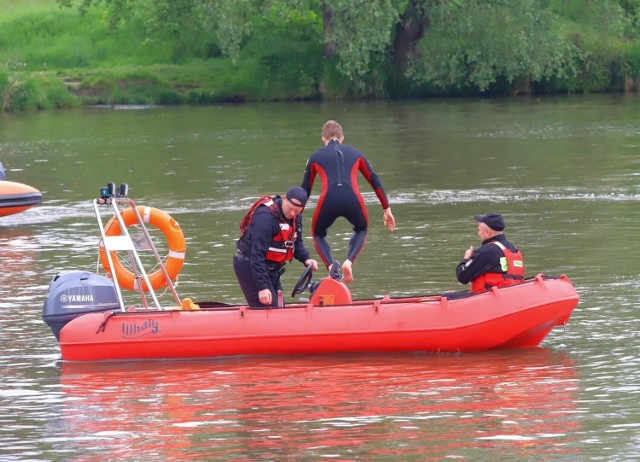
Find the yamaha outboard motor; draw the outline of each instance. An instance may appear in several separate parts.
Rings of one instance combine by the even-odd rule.
[[[67,271],[57,274],[52,280],[44,303],[42,316],[43,320],[51,329],[58,341],[61,329],[69,322],[79,316],[89,313],[115,310],[119,310],[120,306],[114,284],[112,280],[103,276],[93,273],[81,271]]]

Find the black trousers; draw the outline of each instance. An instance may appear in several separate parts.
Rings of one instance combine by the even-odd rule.
[[[260,302],[258,294],[259,290],[253,277],[250,260],[233,256],[233,267],[240,286],[249,307],[261,309],[278,308],[278,298],[277,291],[282,289],[280,278],[281,273],[278,269],[268,270],[269,280],[269,289],[272,294],[273,305],[265,305]]]
[[[351,188],[337,188],[326,195],[314,213],[312,219],[311,228],[314,245],[325,266],[329,267],[334,260],[327,237],[328,230],[339,217],[343,217],[351,223],[354,232],[349,242],[348,251],[346,258],[354,262],[364,246],[368,229],[368,212],[362,205],[358,197]]]

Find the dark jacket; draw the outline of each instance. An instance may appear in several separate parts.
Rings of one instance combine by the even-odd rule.
[[[500,260],[504,255],[500,247],[490,243],[494,241],[499,242],[512,252],[517,252],[518,250],[514,245],[509,242],[504,234],[500,234],[482,242],[481,246],[475,250],[474,254],[471,259],[460,262],[456,268],[456,275],[459,282],[463,284],[469,283],[483,274],[490,272],[500,273],[502,270]]]
[[[293,224],[293,220],[288,220],[282,213],[282,200],[281,196],[275,196],[274,201],[278,206],[281,212],[277,218],[271,213],[255,213],[245,235],[237,242],[237,247],[242,253],[250,258],[251,267],[258,291],[269,288],[267,271],[278,271],[281,265],[267,260],[266,255],[269,247],[274,237],[280,234],[280,223]],[[302,217],[298,214],[296,238],[294,245],[294,258],[303,263],[311,257],[304,244],[302,237]]]

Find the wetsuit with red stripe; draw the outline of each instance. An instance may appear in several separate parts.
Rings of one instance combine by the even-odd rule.
[[[368,216],[363,197],[358,188],[357,175],[359,171],[371,186],[384,209],[389,207],[388,199],[379,178],[362,152],[351,146],[341,144],[336,140],[331,140],[325,147],[317,151],[308,159],[302,185],[310,196],[317,175],[321,180],[322,188],[315,212],[312,219],[311,230],[316,250],[327,267],[334,261],[327,237],[328,229],[338,217],[344,217],[351,223],[354,232],[350,240],[347,258],[353,262],[364,246],[368,227]]]

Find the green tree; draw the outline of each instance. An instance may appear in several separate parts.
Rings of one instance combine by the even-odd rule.
[[[455,88],[463,90],[476,89],[483,92],[501,79],[505,79],[510,85],[518,81],[523,91],[528,91],[529,82],[555,77],[562,78],[576,73],[575,62],[576,51],[574,45],[564,38],[557,26],[556,17],[538,1],[526,0],[495,0],[439,1],[429,1],[430,26],[421,40],[408,70],[409,77],[416,82],[431,85],[441,89]]]
[[[407,77],[407,72],[410,66],[410,60],[417,55],[417,47],[430,25],[430,20],[427,9],[429,5],[423,0],[409,0],[396,26],[392,47],[392,56],[393,74],[390,83],[393,93],[400,96],[407,96],[410,92],[410,83]]]
[[[93,7],[103,7],[113,26],[134,16],[142,16],[150,46],[172,43],[174,60],[228,56],[237,64],[242,60],[274,77],[277,64],[286,69],[289,49],[296,62],[291,66],[298,72],[298,62],[305,61],[313,71],[320,93],[326,97],[361,96],[406,96],[438,93],[474,93],[492,91],[517,93],[544,90],[581,90],[615,88],[640,66],[636,43],[640,13],[640,0],[74,0],[57,0],[68,7],[79,3],[81,11]],[[305,42],[307,46],[292,47],[294,40]],[[279,51],[266,49],[268,45],[284,48]],[[281,71],[278,78],[291,79]],[[310,76],[308,72],[304,77],[307,87]]]
[[[310,34],[309,39],[323,40],[324,57],[316,57],[326,62],[325,74],[331,76],[334,67],[340,78],[335,78],[336,82],[347,83],[345,91],[363,95],[380,89],[384,83],[384,74],[379,74],[380,64],[385,62],[390,48],[394,27],[398,20],[398,11],[392,0],[334,0],[330,1],[300,0],[79,0],[79,11],[85,11],[89,8],[101,6],[105,8],[110,22],[114,27],[131,16],[132,10],[144,11],[149,43],[162,43],[162,39],[170,38],[175,42],[193,43],[193,39],[185,40],[186,35],[198,37],[210,43],[204,49],[211,50],[213,41],[222,54],[237,60],[243,47],[254,33],[269,34],[266,23],[274,10],[280,11],[284,19],[293,9],[302,16],[315,15],[322,20],[323,37],[315,37]],[[78,3],[73,0],[58,0],[61,5],[71,7]]]

